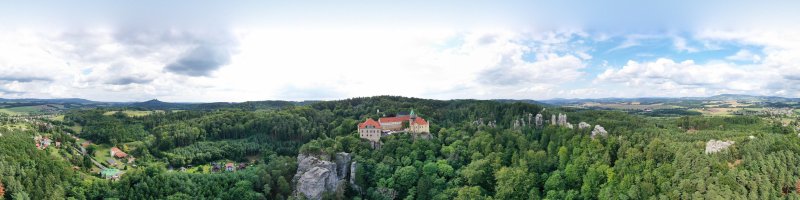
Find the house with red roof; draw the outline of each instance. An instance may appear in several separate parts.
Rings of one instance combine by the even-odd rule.
[[[376,121],[370,118],[366,119],[363,123],[358,123],[358,130],[360,137],[375,142],[379,142],[380,138],[386,133],[404,131],[410,133],[429,133],[429,123],[423,118],[416,115],[412,109],[409,115],[400,115],[393,117],[384,117],[380,118]]]
[[[358,126],[358,130],[360,137],[374,142],[379,142],[380,138],[383,134],[382,130],[383,131],[382,127],[380,123],[370,118],[369,118],[364,122],[359,124]]]
[[[128,156],[128,154],[127,154],[116,147],[112,147],[110,151],[110,155],[113,157],[120,158],[124,158]]]
[[[234,172],[234,163],[230,162],[229,162],[227,163],[226,163],[225,167],[226,171],[232,172],[233,170]]]

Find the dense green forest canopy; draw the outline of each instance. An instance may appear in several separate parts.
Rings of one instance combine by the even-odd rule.
[[[22,128],[8,128],[20,123],[5,118],[0,139],[0,194],[7,199],[288,199],[295,198],[292,181],[297,165],[297,154],[332,154],[338,152],[351,152],[357,164],[355,184],[325,194],[324,199],[702,199],[797,199],[800,174],[800,141],[795,130],[764,118],[748,116],[708,117],[693,113],[669,112],[666,118],[617,112],[541,106],[525,102],[466,100],[445,101],[387,96],[316,102],[302,105],[271,102],[170,111],[140,116],[107,113],[117,108],[102,108],[70,111],[62,120],[45,120],[54,127],[45,127],[29,124]],[[77,138],[94,142],[89,148],[120,147],[136,158],[137,167],[127,168],[119,181],[101,179],[92,169],[89,156],[79,154],[75,148],[55,148],[37,149],[31,137],[43,134],[68,146],[79,146]],[[396,134],[382,138],[383,145],[377,149],[358,137],[355,126],[365,119],[389,115],[412,109],[431,123],[431,139],[423,139],[407,134]],[[592,128],[582,129],[547,124],[539,127],[527,120],[534,115],[542,114],[546,120],[560,113],[567,114],[570,124],[583,122],[604,127],[609,133],[607,137],[591,137]],[[248,168],[229,173],[203,171],[183,172],[175,169],[228,161],[251,164]],[[735,141],[728,149],[707,155],[704,150],[709,140]],[[526,126],[514,126],[516,120],[526,121]],[[495,127],[482,124],[489,121],[497,122]]]

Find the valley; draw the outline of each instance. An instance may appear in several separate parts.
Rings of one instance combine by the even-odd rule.
[[[711,100],[606,101],[594,100],[568,104],[533,103],[485,100],[434,100],[388,96],[379,96],[302,104],[290,102],[278,103],[273,101],[218,105],[211,109],[203,104],[156,107],[116,106],[64,110],[44,116],[37,112],[3,117],[0,140],[3,149],[15,150],[0,152],[1,181],[13,199],[17,195],[40,199],[90,199],[114,197],[125,199],[184,199],[189,197],[259,199],[605,199],[654,197],[659,198],[756,198],[763,199],[796,197],[800,171],[793,165],[800,157],[800,138],[797,133],[798,117],[791,101]],[[366,136],[372,126],[390,128],[388,116],[408,117],[408,110],[413,110],[410,116],[425,120],[426,132],[400,131],[374,138]],[[735,112],[722,114],[708,113],[711,108],[732,108]],[[379,119],[379,124],[360,126],[364,119]],[[11,173],[19,169],[35,170],[22,173]],[[24,163],[36,163],[35,169]]]

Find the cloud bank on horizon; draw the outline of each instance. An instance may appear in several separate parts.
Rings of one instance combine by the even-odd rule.
[[[726,93],[800,97],[800,29],[799,2],[784,1],[735,4],[728,1],[668,1],[660,2],[614,1],[599,3],[571,1],[507,1],[500,3],[462,1],[438,2],[412,1],[396,4],[362,1],[292,3],[265,1],[247,1],[232,5],[221,2],[162,1],[55,3],[32,2],[0,5],[0,98],[58,98],[75,97],[106,101],[135,101],[156,98],[169,101],[240,101],[274,99],[297,100],[319,100],[378,95],[396,95],[441,99],[509,99],[707,96]]]

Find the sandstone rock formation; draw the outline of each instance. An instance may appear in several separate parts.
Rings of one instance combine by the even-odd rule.
[[[551,125],[557,125],[556,115],[552,115],[551,118]]]
[[[727,148],[735,143],[734,141],[727,141],[715,140],[711,140],[706,143],[705,154],[717,153],[718,152],[727,149]]]
[[[597,137],[598,136],[607,137],[608,133],[603,127],[599,125],[595,125],[594,128],[591,133],[591,138],[593,139]]]
[[[483,119],[481,118],[479,118],[475,121],[473,121],[473,125],[479,126],[483,126],[484,124]]]
[[[356,191],[360,191],[360,187],[356,185],[355,181],[356,173],[357,162],[355,161],[353,161],[350,165],[350,169],[349,180],[350,186]]]
[[[564,114],[559,113],[557,119],[557,125],[564,126],[566,126],[567,122],[567,116],[568,115]]]
[[[527,113],[527,124],[530,125],[533,123],[533,116],[535,116],[531,113]]]
[[[493,121],[489,121],[487,124],[488,127],[495,128],[496,126],[496,122],[494,119]]]
[[[578,128],[581,129],[591,128],[591,125],[585,122],[581,122],[578,124]]]
[[[535,121],[536,127],[541,127],[543,124],[543,116],[541,114],[537,114],[535,117]]]
[[[298,155],[298,168],[293,180],[296,185],[294,193],[295,196],[303,195],[307,199],[317,200],[321,199],[324,192],[334,192],[340,184],[344,184],[348,177],[351,177],[355,172],[351,170],[355,167],[351,162],[352,156],[348,153],[339,152],[335,156],[334,161],[330,161],[329,155],[310,155],[302,154]]]

